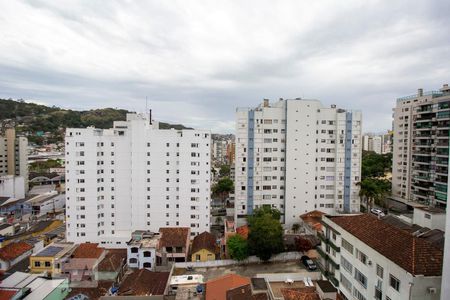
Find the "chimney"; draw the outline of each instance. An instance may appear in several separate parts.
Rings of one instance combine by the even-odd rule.
[[[421,88],[419,88],[418,91],[417,95],[418,93],[418,97],[424,96],[423,95],[423,89]]]
[[[269,99],[264,99],[263,102],[263,107],[269,107]]]

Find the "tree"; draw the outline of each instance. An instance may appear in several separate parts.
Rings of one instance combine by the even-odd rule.
[[[230,166],[225,164],[224,164],[220,166],[219,172],[219,176],[222,177],[229,177],[230,173]]]
[[[230,192],[234,190],[234,185],[233,181],[230,178],[227,177],[220,179],[212,188],[213,195],[218,196],[224,201],[226,197]]]
[[[366,203],[366,207],[369,212],[374,203],[381,206],[384,206],[384,199],[386,195],[390,192],[391,186],[389,181],[381,179],[373,178],[366,178],[361,182],[357,184],[360,185],[360,190],[359,195]]]
[[[374,152],[370,151],[363,151],[362,156],[362,179],[373,177],[384,177],[386,173],[391,172],[392,166],[392,153],[384,154],[378,154]]]
[[[296,223],[295,222],[292,226],[292,228],[291,228],[294,233],[296,233],[300,228],[300,224]]]
[[[281,216],[281,214],[279,210],[273,208],[269,205],[264,205],[258,209],[255,209],[252,217],[260,217],[266,214],[270,214],[272,217],[273,218],[277,220],[280,220]]]
[[[306,252],[312,249],[313,247],[313,245],[310,240],[303,237],[297,237],[295,241],[296,249],[300,252]]]
[[[283,230],[279,218],[280,214],[279,211],[269,208],[265,208],[263,207],[254,211],[253,215],[248,218],[250,230],[249,233],[248,242],[250,253],[254,254],[262,260],[267,262],[273,254],[280,253],[283,249]]]
[[[227,239],[227,243],[228,253],[230,254],[231,258],[236,260],[241,261],[247,258],[248,256],[248,243],[246,239],[240,235],[236,234]]]

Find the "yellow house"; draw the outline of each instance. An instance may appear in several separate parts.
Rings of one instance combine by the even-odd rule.
[[[72,243],[52,243],[37,253],[33,254],[30,258],[30,269],[31,273],[46,273],[50,275],[60,274],[63,261],[72,253],[76,246]]]
[[[191,249],[191,261],[208,261],[215,260],[216,258],[218,248],[215,237],[211,234],[205,231],[194,238]]]

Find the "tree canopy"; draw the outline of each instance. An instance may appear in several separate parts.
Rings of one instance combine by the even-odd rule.
[[[212,186],[212,191],[213,195],[218,196],[222,197],[220,198],[225,198],[230,192],[234,190],[234,185],[233,181],[229,178],[227,177],[223,177],[225,178],[220,179],[217,183]]]
[[[392,168],[392,153],[384,154],[378,154],[374,152],[370,151],[363,151],[362,156],[362,179],[370,177],[384,177],[386,173],[391,172]]]
[[[224,164],[220,166],[219,175],[221,177],[228,177],[230,174],[230,166],[225,164]]]
[[[247,258],[248,256],[248,243],[246,239],[237,233],[236,235],[230,237],[227,241],[227,245],[228,251],[231,257],[232,258],[236,260],[241,261]]]
[[[254,254],[262,260],[267,262],[271,257],[274,254],[280,253],[283,249],[283,230],[279,220],[280,212],[274,209],[262,207],[264,208],[255,209],[254,213],[248,219],[250,229],[249,232],[248,242],[250,253]]]

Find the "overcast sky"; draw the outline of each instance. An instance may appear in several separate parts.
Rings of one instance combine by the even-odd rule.
[[[216,132],[234,132],[234,110],[238,106],[256,106],[265,98],[273,99],[297,97],[319,99],[326,105],[335,104],[339,107],[362,110],[364,131],[383,131],[391,127],[392,109],[397,97],[414,94],[419,87],[427,90],[438,89],[450,80],[450,1],[299,1],[92,1],[30,1],[0,1],[0,98],[18,98],[73,109],[115,107],[144,112],[146,97],[156,119],[184,124],[198,128],[209,128]]]

